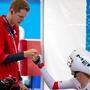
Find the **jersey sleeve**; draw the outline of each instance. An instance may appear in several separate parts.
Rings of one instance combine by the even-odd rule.
[[[64,81],[55,81],[52,76],[48,73],[46,68],[44,66],[41,70],[41,73],[44,80],[47,85],[50,89],[75,89],[75,87],[74,80],[72,79]]]
[[[60,81],[59,80],[60,88],[63,89],[76,89],[76,86],[73,79],[68,79],[70,80]]]

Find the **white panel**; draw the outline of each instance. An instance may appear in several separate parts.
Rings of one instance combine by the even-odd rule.
[[[44,44],[45,56],[45,60],[47,67],[48,70],[50,74],[51,75],[53,76],[55,80],[64,80],[68,79],[72,77],[70,73],[70,71],[67,65],[67,58],[71,51],[74,49],[82,47],[85,48],[85,26],[86,20],[85,22],[86,14],[86,1],[84,0],[45,0],[44,5]],[[50,90],[46,87],[45,85],[45,90]]]
[[[19,32],[20,36],[19,34],[20,37],[19,38],[20,40],[24,39],[25,35],[24,28],[20,26],[19,25],[20,34]]]

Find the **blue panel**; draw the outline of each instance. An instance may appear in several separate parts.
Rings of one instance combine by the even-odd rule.
[[[6,14],[8,11],[10,6],[9,2],[5,3],[7,2],[3,2],[1,3],[0,1],[0,15]]]
[[[0,0],[0,2],[10,2],[12,0]]]
[[[40,86],[41,82],[40,84],[41,80],[41,76],[32,76],[32,85],[31,83],[32,87],[31,85],[32,90],[34,90],[36,87],[36,89],[40,89]]]
[[[87,0],[86,13],[86,50],[90,51],[90,0]]]
[[[27,0],[28,2],[33,3],[40,3],[40,0]]]
[[[25,38],[26,38],[30,39],[28,38],[35,39],[40,39],[40,4],[35,3],[31,3],[30,5],[31,9],[27,16],[26,15],[25,19],[21,24],[22,28],[23,26],[25,30]]]
[[[27,0],[28,2],[33,3],[40,3],[40,0]],[[0,0],[0,2],[9,2],[13,0],[11,0]]]

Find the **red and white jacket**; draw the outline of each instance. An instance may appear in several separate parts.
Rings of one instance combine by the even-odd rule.
[[[15,31],[14,36],[15,42],[15,46],[14,43],[10,34],[7,30],[8,25],[6,21],[4,19],[2,15],[0,18],[0,80],[4,79],[4,78],[9,76],[10,75],[14,77],[18,80],[19,80],[19,74],[18,76],[19,72],[18,63],[17,62],[13,62],[9,64],[3,64],[3,63],[7,57],[11,54],[15,54],[16,52],[15,48],[18,49],[19,37],[19,27],[17,26],[13,26],[13,30]]]

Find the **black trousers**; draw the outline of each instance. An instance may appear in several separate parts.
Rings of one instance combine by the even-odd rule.
[[[8,88],[0,81],[0,90],[20,90],[20,87],[18,86],[16,86]]]

